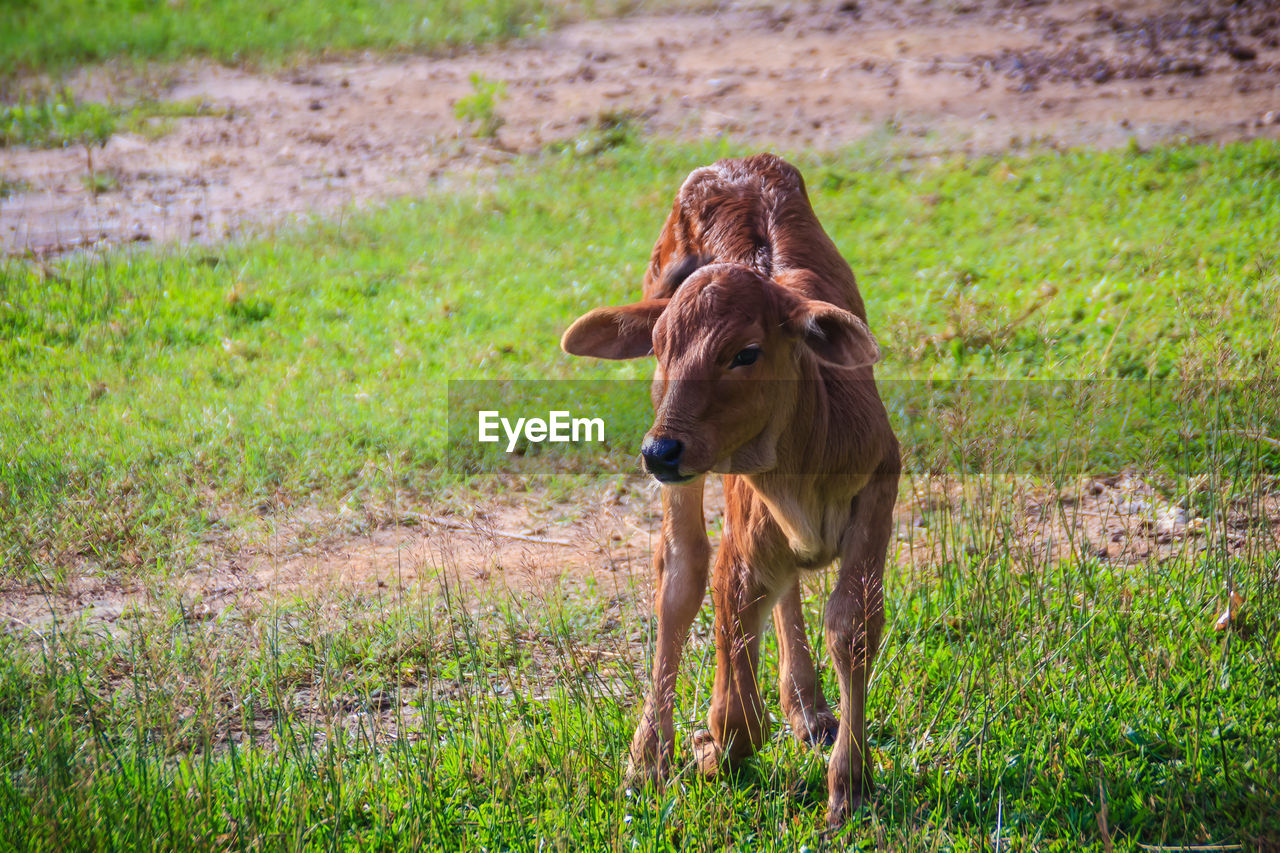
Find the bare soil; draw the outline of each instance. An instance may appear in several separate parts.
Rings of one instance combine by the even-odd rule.
[[[0,625],[21,632],[43,633],[55,619],[115,631],[127,630],[131,620],[179,611],[184,619],[255,618],[304,601],[341,619],[341,602],[362,601],[377,607],[406,600],[475,608],[516,601],[555,608],[567,602],[605,608],[644,637],[640,615],[648,606],[653,551],[660,544],[660,514],[656,483],[637,477],[625,485],[599,485],[572,502],[548,500],[547,495],[516,490],[484,498],[479,506],[428,513],[415,509],[376,507],[360,514],[287,508],[239,525],[208,543],[195,560],[195,568],[178,577],[154,577],[131,584],[83,570],[56,588],[16,585],[0,591]],[[959,481],[934,477],[904,480],[895,512],[894,584],[930,579],[963,548],[975,573],[1007,559],[1013,570],[1037,576],[1061,559],[1089,559],[1120,567],[1193,558],[1210,551],[1237,559],[1257,559],[1280,546],[1280,494],[1263,492],[1207,519],[1166,498],[1139,475],[1124,473],[1100,479],[1088,478],[1062,493],[1024,482]],[[723,523],[723,495],[718,476],[708,479],[707,517],[714,546]]]
[[[1273,2],[1151,2],[1147,0],[904,2],[842,0],[834,4],[730,5],[713,14],[685,14],[580,23],[536,40],[446,57],[373,58],[323,63],[269,76],[205,63],[150,71],[146,84],[165,98],[202,98],[224,115],[179,120],[174,131],[156,140],[121,133],[92,155],[92,170],[109,176],[115,188],[95,195],[87,188],[90,156],[85,150],[0,150],[0,176],[20,190],[0,200],[0,243],[7,254],[47,255],[105,243],[220,239],[429,189],[451,174],[580,137],[601,123],[632,116],[651,134],[679,138],[729,136],[769,150],[834,149],[877,134],[914,153],[997,151],[1026,145],[1103,146],[1176,140],[1218,141],[1263,136],[1280,139],[1280,8]],[[503,124],[495,140],[478,139],[453,113],[456,100],[472,92],[472,74],[506,82],[509,96],[496,105]],[[100,70],[81,75],[72,86],[85,97],[116,97],[138,89],[136,75]]]

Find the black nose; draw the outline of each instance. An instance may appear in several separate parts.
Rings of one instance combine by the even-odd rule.
[[[684,446],[680,441],[663,437],[646,440],[641,449],[646,469],[657,479],[665,482],[683,479],[680,474],[679,469]]]

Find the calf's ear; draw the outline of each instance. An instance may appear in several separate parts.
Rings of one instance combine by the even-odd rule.
[[[807,299],[794,309],[787,324],[819,358],[826,362],[843,367],[861,367],[876,363],[880,358],[880,351],[877,343],[864,321],[852,313],[826,302]]]
[[[568,354],[609,359],[631,359],[652,354],[652,330],[670,299],[651,299],[629,305],[594,309],[576,320],[564,334],[561,340],[561,348]]]

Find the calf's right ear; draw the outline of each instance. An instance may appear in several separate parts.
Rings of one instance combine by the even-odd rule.
[[[651,299],[629,305],[594,309],[576,320],[564,334],[561,340],[561,348],[568,354],[609,359],[632,359],[652,354],[652,330],[658,319],[669,303],[669,299]]]

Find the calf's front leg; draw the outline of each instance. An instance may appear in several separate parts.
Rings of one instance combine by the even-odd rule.
[[[629,785],[664,776],[671,764],[674,739],[673,709],[675,680],[690,626],[700,607],[706,590],[710,549],[703,513],[703,477],[686,484],[662,487],[663,524],[661,546],[655,550],[654,565],[656,578],[655,607],[657,614],[657,632],[651,684],[631,746],[626,778]]]
[[[845,545],[837,584],[828,602],[825,621],[826,640],[839,681],[840,693],[840,722],[828,769],[828,822],[833,828],[844,823],[873,789],[873,770],[866,742],[866,698],[871,667],[880,642],[884,622],[883,603],[883,570],[892,527],[892,510],[897,495],[898,475],[896,467],[891,471],[881,470],[855,499],[854,510]]]

